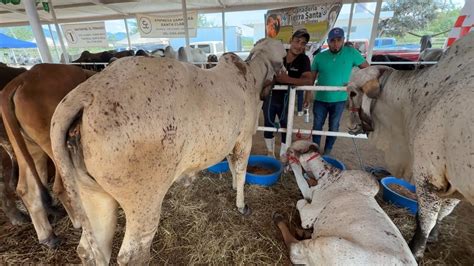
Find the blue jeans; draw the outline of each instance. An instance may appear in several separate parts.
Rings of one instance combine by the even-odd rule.
[[[297,96],[297,110],[298,112],[302,112],[303,111],[304,95],[304,91],[302,90],[300,90],[296,92]]]
[[[339,129],[339,123],[342,116],[343,111],[345,107],[345,101],[328,103],[326,102],[314,101],[313,110],[314,117],[313,126],[313,130],[322,130],[324,124],[327,117],[329,113],[329,131],[333,131],[337,132]],[[324,151],[331,151],[336,140],[336,137],[332,136],[326,136],[326,140],[325,147]],[[320,145],[321,135],[313,135],[313,142]]]
[[[277,114],[280,122],[280,128],[287,128],[287,113],[285,109],[284,103],[277,103],[273,101],[270,104],[270,100],[268,97],[264,102],[262,109],[264,117],[264,127],[275,127],[275,122]],[[264,138],[273,138],[273,132],[269,131],[264,131]],[[286,133],[282,133],[281,140],[284,144],[286,140]]]

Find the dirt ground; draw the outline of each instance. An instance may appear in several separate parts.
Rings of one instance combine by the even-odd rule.
[[[249,217],[242,217],[235,209],[235,193],[232,189],[230,174],[215,175],[203,170],[199,178],[188,188],[178,183],[174,184],[165,198],[159,227],[151,248],[151,264],[271,264],[286,265],[290,264],[286,248],[279,233],[271,220],[271,213],[278,210],[289,219],[291,231],[299,225],[298,215],[295,206],[297,200],[301,197],[292,174],[283,174],[277,184],[271,187],[246,186],[245,193],[246,201],[253,212]],[[75,252],[80,236],[80,230],[73,229],[69,220],[65,217],[54,223],[55,232],[63,239],[61,246],[56,250],[50,250],[38,244],[32,224],[17,226],[10,225],[4,214],[0,212],[0,264],[40,263],[51,264],[81,263]],[[462,203],[442,222],[439,241],[428,245],[422,265],[474,265],[474,207],[467,203]],[[415,220],[407,211],[385,203],[378,195],[377,200],[398,227],[407,241],[413,236]],[[339,138],[334,147],[332,156],[344,162],[349,169],[361,169],[352,139]],[[384,167],[383,154],[363,140],[356,140],[364,165]],[[116,258],[123,235],[125,221],[123,213],[119,211],[119,224],[114,241],[114,248],[111,263],[116,265]],[[262,132],[258,132],[254,137],[253,154],[266,154]],[[295,117],[296,127],[309,128],[311,124],[305,124],[300,117]],[[341,123],[341,130],[345,129],[346,116]]]

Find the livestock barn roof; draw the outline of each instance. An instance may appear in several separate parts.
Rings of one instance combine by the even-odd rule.
[[[161,13],[182,12],[182,1],[178,0],[74,0],[52,0],[58,23],[64,23],[86,21],[91,21],[115,19],[132,18],[138,13]],[[186,0],[187,10],[197,10],[204,13],[227,11],[225,12],[265,9],[275,9],[288,7],[321,3],[336,3],[342,1],[330,0],[321,0],[305,1],[297,0],[292,1],[284,0]],[[29,24],[23,3],[18,5],[6,4],[0,4],[0,27],[25,25]],[[42,23],[54,23],[51,14],[43,10],[42,6],[38,4],[38,13]],[[368,0],[357,1],[349,0],[342,0],[343,3],[362,2],[376,2]]]

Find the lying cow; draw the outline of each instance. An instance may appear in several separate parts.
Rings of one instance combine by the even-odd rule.
[[[474,167],[473,139],[474,125],[474,51],[474,32],[457,41],[443,56],[437,65],[419,70],[403,72],[381,67],[370,67],[352,74],[353,79],[349,85],[350,91],[350,110],[358,111],[359,115],[352,115],[351,128],[353,132],[358,133],[363,131],[370,132],[368,140],[385,152],[385,159],[389,169],[394,175],[414,180],[419,204],[419,211],[417,217],[417,230],[409,246],[418,260],[423,255],[428,237],[437,223],[450,213],[459,202],[460,194],[473,205],[474,201]]]
[[[59,242],[48,220],[48,213],[56,213],[50,208],[50,198],[46,187],[48,183],[47,158],[53,159],[49,135],[51,118],[58,103],[67,93],[95,73],[76,66],[56,64],[38,64],[26,72],[18,76],[5,87],[1,94],[1,106],[3,122],[17,159],[19,167],[19,181],[16,189],[18,194],[22,199],[30,215],[40,243],[44,244],[50,247],[55,247]],[[71,218],[75,227],[81,226],[76,222],[70,206],[69,199],[63,189],[61,181],[56,172],[53,190],[65,207]]]
[[[170,187],[177,178],[201,170],[218,162],[227,156],[233,176],[233,187],[237,190],[236,205],[241,214],[249,214],[249,209],[244,202],[244,188],[246,167],[252,144],[252,136],[256,131],[264,84],[268,80],[272,80],[275,73],[281,69],[285,51],[280,41],[265,39],[256,45],[249,60],[245,63],[235,54],[225,54],[215,68],[206,70],[172,59],[163,58],[159,60],[144,57],[124,58],[82,84],[66,96],[58,106],[52,119],[51,138],[54,156],[68,192],[74,197],[75,209],[81,217],[83,232],[78,251],[83,263],[108,264],[111,254],[118,204],[124,210],[126,218],[125,236],[118,257],[118,263],[135,265],[147,262],[149,258],[150,246],[158,226],[163,198]]]
[[[273,218],[275,223],[281,231],[285,242],[290,252],[290,258],[293,264],[322,265],[416,265],[416,261],[412,255],[408,246],[400,232],[390,219],[378,204],[374,198],[379,189],[378,181],[369,173],[357,170],[340,170],[325,162],[320,155],[317,145],[307,141],[301,140],[292,143],[287,152],[287,157],[290,164],[295,173],[301,173],[301,168],[308,172],[320,177],[316,186],[311,187],[311,203],[304,199],[298,201],[297,206],[301,219],[302,228],[308,229],[313,228],[312,238],[301,241],[296,240],[290,233],[282,215],[274,214]]]
[[[4,163],[4,159],[5,154],[2,153],[1,158],[2,159],[0,183],[0,207],[5,213],[8,218],[13,225],[23,224],[28,220],[27,216],[19,210],[16,205],[16,195],[15,190],[18,178],[18,166],[16,158],[14,154],[13,148],[8,138],[2,121],[0,119],[0,144],[9,158],[9,163]],[[28,71],[24,68],[16,68],[7,66],[6,64],[0,63],[0,91],[12,80],[17,76],[26,71]]]

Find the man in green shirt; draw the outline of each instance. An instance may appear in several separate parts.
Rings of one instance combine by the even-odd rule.
[[[333,28],[328,35],[328,43],[329,49],[316,55],[314,58],[311,68],[314,77],[317,78],[317,85],[322,86],[346,86],[350,79],[352,68],[356,66],[360,68],[364,68],[369,66],[361,54],[355,48],[348,46],[344,46],[344,31],[340,28]],[[313,112],[314,116],[313,130],[322,130],[324,124],[327,116],[329,115],[329,131],[339,131],[339,124],[345,105],[348,96],[346,91],[317,91],[314,98]],[[329,155],[337,137],[327,136],[324,150],[324,154]],[[309,106],[309,101],[312,97],[312,92],[307,90],[305,106]],[[313,135],[313,142],[320,145],[321,135]]]

